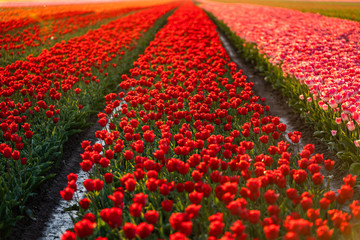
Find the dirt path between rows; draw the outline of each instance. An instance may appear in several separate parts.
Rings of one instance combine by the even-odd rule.
[[[330,189],[334,191],[340,188],[343,183],[342,178],[350,173],[349,171],[340,168],[341,165],[339,160],[334,152],[329,150],[326,144],[314,138],[312,134],[316,131],[310,126],[306,125],[304,120],[300,116],[300,115],[293,112],[291,108],[287,104],[286,99],[283,97],[281,92],[273,89],[270,83],[266,82],[263,76],[257,71],[253,65],[246,63],[244,59],[241,58],[236,49],[231,43],[224,33],[223,33],[218,29],[219,35],[224,47],[229,55],[232,61],[236,63],[239,69],[243,69],[243,74],[247,77],[247,81],[254,83],[253,90],[257,96],[263,97],[266,99],[265,104],[270,106],[270,113],[271,115],[280,117],[280,121],[287,125],[286,135],[288,132],[301,131],[301,137],[300,148],[308,144],[315,144],[315,153],[322,153],[325,159],[335,160],[335,164],[334,169],[330,172],[324,171],[323,173],[325,176],[330,178]],[[323,182],[327,182],[325,178]],[[358,193],[356,196],[359,197]]]

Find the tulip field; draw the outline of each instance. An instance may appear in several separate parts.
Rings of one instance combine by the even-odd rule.
[[[345,164],[351,164],[352,173],[360,175],[360,158],[357,151],[360,146],[360,128],[359,73],[359,53],[358,40],[360,33],[359,22],[327,17],[285,9],[254,5],[242,4],[224,4],[207,2],[201,6],[221,22],[223,27],[238,45],[244,56],[255,62],[261,71],[266,72],[267,78],[273,83],[274,87],[281,89],[289,99],[289,104],[317,129],[316,136],[327,142],[332,149],[336,151]],[[232,14],[222,14],[225,10]]]
[[[0,49],[0,239],[11,238],[12,230],[21,219],[33,216],[27,203],[41,186],[55,176],[48,173],[59,165],[68,139],[89,125],[91,116],[97,114],[96,124],[102,128],[93,133],[100,142],[83,140],[80,167],[86,178],[81,184],[86,190],[83,196],[77,181],[79,172],[69,172],[63,180],[68,184],[59,194],[68,204],[64,209],[65,214],[70,214],[73,222],[72,227],[58,234],[61,240],[86,239],[160,239],[181,240],[185,239],[214,240],[277,239],[292,240],[329,239],[360,240],[360,207],[359,192],[360,158],[357,151],[360,146],[359,57],[358,39],[360,30],[358,22],[284,9],[246,4],[212,2],[203,0],[195,4],[191,1],[144,4],[118,3],[112,7],[106,4],[64,6],[50,7],[47,12],[36,9],[10,8],[1,10]],[[339,158],[329,160],[310,143],[300,143],[302,135],[298,130],[289,132],[281,117],[273,115],[266,99],[255,92],[254,85],[231,59],[217,32],[222,31],[237,49],[242,57],[256,67],[275,88],[282,92],[288,103],[315,131],[314,136],[324,141]],[[350,167],[336,190],[330,183],[332,175],[337,175],[336,166]]]
[[[274,7],[278,7],[292,9],[304,12],[310,12],[315,14],[319,14],[330,17],[334,17],[358,21],[360,20],[360,1],[356,0],[300,0],[298,1],[288,0],[229,0],[209,0],[214,1],[226,3],[240,3],[261,5]]]
[[[0,229],[8,230],[21,216],[14,217],[12,211],[17,205],[21,214],[31,211],[25,205],[26,200],[33,195],[33,189],[53,175],[45,175],[50,167],[62,155],[62,146],[69,136],[86,125],[86,118],[103,104],[104,95],[117,86],[117,82],[120,78],[119,74],[127,71],[131,62],[135,60],[141,48],[147,45],[146,41],[139,42],[140,37],[148,38],[155,32],[155,28],[150,29],[156,20],[160,19],[155,25],[160,25],[166,20],[161,16],[170,11],[175,5],[169,4],[134,12],[130,15],[118,18],[96,29],[88,31],[83,35],[56,43],[51,48],[42,50],[38,56],[30,55],[24,60],[19,60],[0,69],[1,85],[0,89],[1,97],[1,138],[2,142],[0,146],[2,157],[0,163],[0,220]],[[143,34],[148,30],[148,36]],[[125,12],[130,10],[118,10]]]
[[[30,54],[35,55],[39,55],[43,49],[47,49],[56,43],[78,36],[85,34],[90,28],[98,28],[101,24],[105,24],[119,15],[125,14],[141,8],[139,6],[122,4],[115,7],[103,4],[104,5],[92,5],[86,6],[80,5],[77,9],[72,6],[54,7],[44,9],[40,7],[27,9],[20,11],[16,8],[7,10],[0,24],[0,67],[4,67],[18,60],[25,60]]]

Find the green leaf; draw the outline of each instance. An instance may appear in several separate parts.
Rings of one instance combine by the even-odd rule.
[[[79,210],[79,209],[78,205],[74,204],[74,205],[68,207],[64,209],[65,212],[70,211]]]
[[[315,137],[319,137],[324,136],[322,135],[326,132],[322,131],[315,131],[313,135]]]
[[[355,159],[355,155],[349,152],[343,152],[345,153],[341,154],[340,159],[345,161],[354,162],[356,158]]]
[[[28,217],[34,221],[36,221],[37,220],[35,216],[34,215],[33,211],[29,208],[26,208],[25,212]]]
[[[340,151],[336,153],[337,157],[341,158],[341,155],[345,153],[342,151]]]
[[[356,175],[360,175],[360,163],[352,163],[349,170],[351,174]]]

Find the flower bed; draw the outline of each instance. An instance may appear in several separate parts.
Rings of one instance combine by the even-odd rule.
[[[206,3],[202,7],[217,17],[218,24],[222,25],[221,20],[225,24],[222,28],[237,46],[246,59],[253,61],[266,76],[275,88],[281,89],[289,101],[289,105],[301,115],[319,131],[315,135],[325,141],[347,163],[360,162],[358,154],[360,131],[358,80],[360,71],[357,57],[359,50],[356,39],[360,33],[359,23],[340,19],[324,17],[319,15],[303,13],[291,10],[251,5]],[[353,173],[360,174],[360,163],[354,163],[351,168]]]
[[[105,129],[96,132],[96,136],[104,143],[91,145],[89,141],[84,141],[81,167],[90,177],[83,183],[87,191],[86,198],[81,199],[70,209],[78,209],[73,229],[65,232],[60,239],[90,238],[95,239],[254,239],[336,239],[343,235],[359,237],[352,227],[358,227],[360,205],[358,201],[350,202],[353,194],[356,177],[350,175],[344,178],[344,184],[337,192],[331,191],[320,171],[323,167],[331,172],[334,162],[323,158],[322,154],[314,153],[314,145],[308,144],[299,154],[296,145],[302,135],[296,131],[289,134],[292,143],[284,142],[282,132],[286,131],[286,125],[280,122],[278,117],[267,114],[269,107],[264,104],[265,100],[253,94],[252,83],[247,82],[241,70],[236,73],[236,65],[230,62],[216,32],[216,27],[201,9],[187,2],[168,19],[168,24],[160,30],[143,55],[134,64],[128,75],[123,75],[119,86],[128,93],[112,93],[106,96],[107,106],[104,113],[98,113],[99,123]],[[76,174],[68,174],[68,186],[59,193],[66,200],[76,198]],[[339,208],[350,205],[352,212],[344,212]]]
[[[50,14],[46,11],[38,15],[32,16],[35,18],[23,18],[4,22],[0,22],[1,25],[4,25],[4,31],[0,33],[0,66],[4,67],[18,60],[25,60],[27,56],[31,54],[35,56],[39,55],[43,49],[47,49],[59,42],[68,40],[74,37],[84,35],[87,31],[98,28],[102,25],[106,24],[120,16],[135,10],[139,10],[140,8],[131,7],[94,12],[88,11],[81,11],[79,6],[77,11],[62,12]],[[11,31],[8,30],[7,26],[11,27],[18,26],[18,27]]]
[[[32,196],[34,188],[53,175],[44,176],[55,160],[60,158],[63,144],[71,134],[86,126],[88,117],[105,104],[102,97],[116,88],[116,83],[120,77],[119,73],[126,73],[130,67],[129,63],[135,60],[148,44],[159,27],[165,22],[167,15],[162,16],[177,5],[168,4],[147,9],[109,23],[80,37],[58,44],[36,57],[29,56],[27,61],[19,61],[6,67],[0,71],[1,86],[0,91],[0,137],[1,141],[0,148],[0,231],[8,232],[10,228],[21,216],[13,216],[12,210],[18,206],[21,215],[32,212],[24,206],[28,198]]]

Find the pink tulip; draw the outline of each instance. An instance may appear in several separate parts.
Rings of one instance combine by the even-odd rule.
[[[347,124],[347,127],[349,131],[351,131],[355,130],[355,126],[353,121],[349,121]]]

